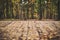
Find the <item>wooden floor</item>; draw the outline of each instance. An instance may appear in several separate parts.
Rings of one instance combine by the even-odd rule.
[[[0,30],[1,28],[0,33],[1,33],[0,36],[2,36],[4,37],[0,37],[0,40],[52,40],[50,39],[55,40],[51,38],[54,38],[58,36],[60,36],[60,21],[0,21]],[[56,40],[58,40],[58,39],[54,39]]]

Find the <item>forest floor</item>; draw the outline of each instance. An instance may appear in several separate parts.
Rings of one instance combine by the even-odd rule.
[[[41,20],[37,19],[0,19],[0,21],[25,21],[29,20],[30,21],[32,20],[35,21],[33,20],[38,21],[58,21],[60,20],[50,19],[39,19]]]
[[[60,21],[39,21],[33,20],[35,21],[31,20],[27,21],[29,20],[25,21],[0,21],[0,40],[60,40]]]

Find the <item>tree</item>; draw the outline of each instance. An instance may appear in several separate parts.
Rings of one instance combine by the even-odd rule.
[[[60,0],[58,0],[58,20],[60,20]]]
[[[3,19],[4,17],[4,4],[3,0],[0,0],[0,19]]]

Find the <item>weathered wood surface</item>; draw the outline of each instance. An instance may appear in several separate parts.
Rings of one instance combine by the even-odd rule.
[[[3,33],[3,36],[5,37],[0,37],[0,40],[3,40],[1,39],[6,40],[48,40],[57,36],[60,36],[60,21],[0,21],[0,29],[3,31],[4,35]],[[6,31],[5,34],[4,31],[5,31]],[[0,34],[0,35],[2,35],[2,34]],[[1,33],[2,33],[2,32],[0,32]],[[6,38],[6,36],[7,36],[7,37]]]

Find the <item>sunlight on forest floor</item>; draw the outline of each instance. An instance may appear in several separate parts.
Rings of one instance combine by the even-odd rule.
[[[60,40],[60,21],[35,21],[31,20],[33,21],[29,20],[31,21],[0,21],[0,40]]]

